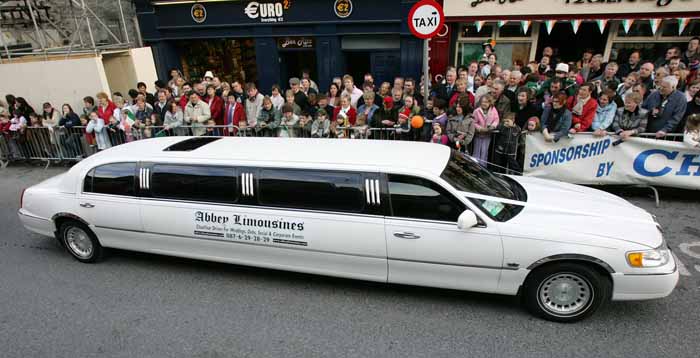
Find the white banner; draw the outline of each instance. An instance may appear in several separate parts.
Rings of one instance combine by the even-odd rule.
[[[591,134],[577,134],[572,138],[564,137],[558,142],[546,142],[540,133],[526,135],[525,175],[563,181],[576,184],[591,184],[595,185],[616,184],[642,184],[700,190],[700,150],[679,142],[641,138],[633,138],[614,146],[619,137],[615,136],[595,137]]]

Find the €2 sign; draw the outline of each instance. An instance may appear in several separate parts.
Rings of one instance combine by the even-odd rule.
[[[428,39],[433,37],[442,29],[444,22],[444,15],[442,7],[435,0],[421,0],[412,7],[409,13],[408,20],[408,26],[413,35],[422,39]]]

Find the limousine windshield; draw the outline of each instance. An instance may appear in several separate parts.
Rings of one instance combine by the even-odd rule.
[[[465,192],[523,202],[527,201],[527,194],[524,188],[516,181],[504,175],[495,175],[480,165],[473,159],[460,152],[453,151],[449,160],[441,175],[442,178],[458,190]],[[510,220],[522,211],[524,206],[504,203],[498,201],[467,197],[467,199],[476,205],[483,212],[494,220],[502,222]]]
[[[504,176],[498,176],[493,174],[475,161],[462,153],[453,151],[447,164],[440,177],[449,183],[458,190],[466,192],[518,201],[526,201],[526,194],[524,189],[516,181]]]

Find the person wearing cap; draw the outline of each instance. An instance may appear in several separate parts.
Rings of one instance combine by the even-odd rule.
[[[375,111],[372,119],[369,123],[371,128],[392,128],[398,119],[398,112],[399,108],[395,105],[392,97],[388,96],[383,99],[382,103],[382,107]]]
[[[206,84],[212,84],[212,83],[214,76],[212,71],[206,71],[204,77],[203,75],[204,80],[203,81],[208,83]]]
[[[328,138],[330,135],[330,122],[328,119],[328,114],[325,109],[320,108],[316,113],[316,119],[312,122],[311,137],[314,138]]]
[[[568,96],[572,96],[575,95],[577,89],[576,82],[568,78],[570,68],[568,64],[564,63],[558,63],[555,68],[555,78],[560,80],[562,85],[560,89],[565,91]],[[552,84],[553,79],[549,79],[544,81],[537,92],[535,97],[540,98],[544,97],[548,93],[553,94],[550,88]]]
[[[296,105],[298,105],[301,111],[308,111],[309,106],[308,99],[306,95],[301,88],[301,82],[299,78],[293,76],[289,81],[292,92],[294,96],[294,101]]]

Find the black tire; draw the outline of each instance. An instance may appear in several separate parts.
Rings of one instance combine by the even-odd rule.
[[[59,236],[66,250],[77,260],[84,263],[94,263],[101,260],[105,251],[94,234],[85,224],[73,220],[62,223],[59,230]]]
[[[536,269],[531,273],[526,281],[522,294],[525,307],[533,314],[550,321],[568,323],[579,321],[593,314],[601,305],[609,300],[611,296],[612,285],[609,279],[601,274],[595,269],[584,264],[568,262],[554,263]]]

